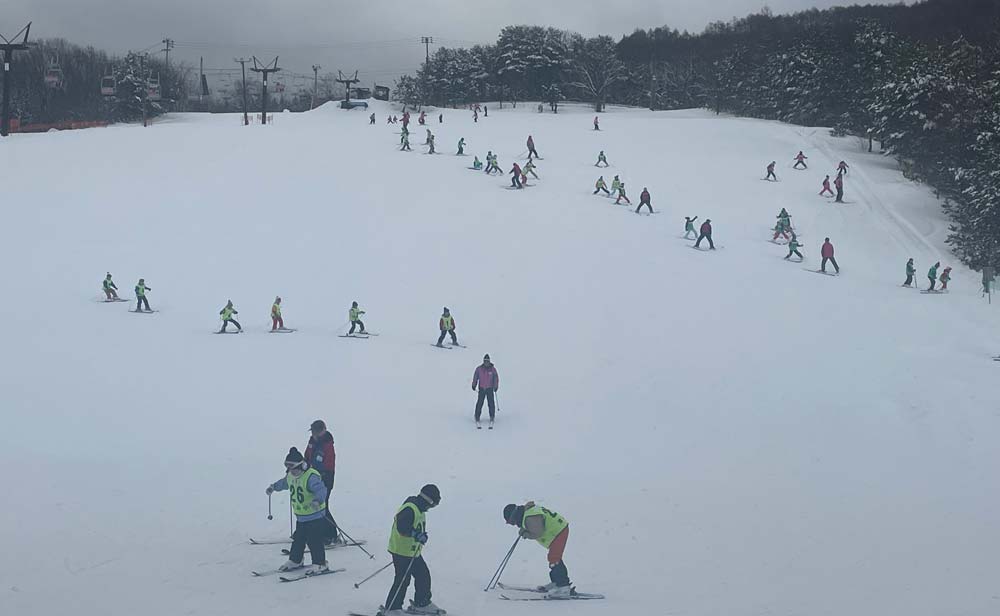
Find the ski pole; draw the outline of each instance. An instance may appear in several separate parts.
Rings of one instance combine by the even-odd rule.
[[[376,558],[364,548],[360,543],[355,540],[344,530],[342,526],[338,525],[334,519],[334,523],[339,532],[347,538],[349,542],[357,547],[367,555],[368,555],[370,559]]]
[[[273,520],[272,509],[272,495],[270,492],[268,495],[268,512],[267,519],[269,520]]]
[[[390,566],[395,564],[391,561],[375,572],[359,582],[354,584],[355,589],[358,589],[362,585],[376,576]]]
[[[290,537],[294,536],[293,518],[291,496],[289,499],[289,517],[290,533]]]
[[[409,577],[414,562],[421,554],[423,545],[421,544],[414,555],[411,558],[403,577],[401,578],[400,583],[397,587],[395,592],[386,606],[385,605],[387,611],[391,610],[391,607],[395,602],[400,592],[404,586],[403,582],[405,582]]]
[[[484,592],[494,588],[499,582],[500,577],[521,538],[520,533],[500,564],[498,568],[484,590]]]
[[[497,389],[494,393],[495,393],[496,401],[496,413],[500,413],[500,407],[499,394]]]

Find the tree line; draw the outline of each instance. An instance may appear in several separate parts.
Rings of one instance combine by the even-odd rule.
[[[607,36],[590,37],[552,28],[521,25],[503,27],[495,44],[437,49],[415,74],[397,80],[394,98],[408,104],[462,105],[476,101],[544,101],[556,112],[560,101],[571,99],[587,101],[599,112],[609,103],[661,109],[705,108],[737,115],[832,128],[835,135],[852,135],[879,143],[882,152],[898,159],[907,177],[932,184],[953,221],[948,241],[959,257],[971,267],[1000,266],[1000,3],[993,0],[926,0],[913,5],[851,6],[777,16],[767,10],[728,22],[713,23],[698,35],[665,27],[637,31],[616,41]]]

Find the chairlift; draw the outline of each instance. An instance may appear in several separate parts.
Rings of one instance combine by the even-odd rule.
[[[116,92],[116,81],[113,73],[109,71],[109,73],[101,78],[101,92],[102,96],[109,97],[115,96]]]
[[[283,93],[285,90],[285,83],[276,81],[273,89],[274,93]]]
[[[51,60],[48,67],[45,72],[44,79],[46,86],[52,89],[57,89],[62,87],[64,83],[64,74],[58,62],[58,58],[56,57]]]

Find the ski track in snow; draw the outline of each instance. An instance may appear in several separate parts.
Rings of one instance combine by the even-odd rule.
[[[62,613],[145,616],[268,614],[316,609],[373,613],[386,596],[391,571],[354,590],[354,584],[386,562],[386,533],[398,504],[429,481],[440,485],[444,502],[429,513],[427,552],[436,603],[457,615],[497,616],[542,609],[577,614],[989,615],[999,613],[1000,423],[995,309],[979,297],[979,275],[960,266],[943,243],[949,224],[928,187],[905,181],[890,160],[820,129],[708,114],[609,109],[595,134],[590,109],[566,104],[557,115],[495,107],[475,125],[467,110],[443,110],[445,123],[431,123],[441,156],[397,156],[399,127],[384,125],[387,104],[374,103],[380,124],[331,104],[305,114],[276,114],[272,127],[240,127],[238,115],[172,115],[151,125],[11,136],[0,144],[7,230],[0,257],[17,270],[18,300],[0,303],[6,331],[0,378],[0,459],[22,486],[1,510],[0,613],[30,616]],[[347,572],[297,585],[249,575],[284,563],[280,545],[249,546],[246,539],[288,537],[288,494],[275,493],[269,523],[264,488],[278,478],[289,446],[305,447],[309,422],[325,418],[336,438],[338,470],[332,504],[338,522],[376,556],[338,548],[329,561]],[[481,589],[514,538],[500,516],[504,504],[530,499],[551,507],[571,521],[566,560],[574,584],[607,600],[518,608]],[[807,267],[817,269],[823,236],[832,238],[843,276],[805,277],[780,259],[788,249],[763,242],[781,206],[804,236]],[[483,353],[490,353],[502,379],[496,430],[474,430],[469,383]],[[623,179],[634,204],[646,185],[659,216],[621,216],[610,199],[589,194],[601,174]],[[934,260],[954,267],[950,294],[933,297],[899,289],[907,257],[916,259],[918,285]],[[154,316],[132,319],[126,303],[97,302],[105,271],[112,272],[123,296],[144,276]],[[544,549],[522,541],[503,576],[530,585],[548,581]],[[501,191],[529,133],[545,156],[528,191]],[[696,252],[677,240],[687,214],[712,219],[719,252]],[[844,183],[848,207],[817,197],[822,179],[843,158],[851,167]],[[353,299],[379,337],[363,342],[340,340]],[[470,155],[498,154],[503,177],[474,171],[451,149],[461,136]],[[448,305],[465,352],[438,353],[438,315]],[[767,161],[788,161],[801,148],[810,158],[807,172],[778,165],[780,183],[758,181]],[[238,308],[243,336],[212,336],[227,298]],[[296,336],[266,336],[275,294]],[[602,148],[613,167],[592,167]]]

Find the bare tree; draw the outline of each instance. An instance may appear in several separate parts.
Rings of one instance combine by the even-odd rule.
[[[571,61],[571,80],[567,85],[580,91],[594,102],[595,110],[599,112],[603,110],[607,98],[612,87],[626,78],[627,74],[626,66],[617,58],[615,42],[608,36],[599,36],[587,39],[580,37],[573,38]]]

